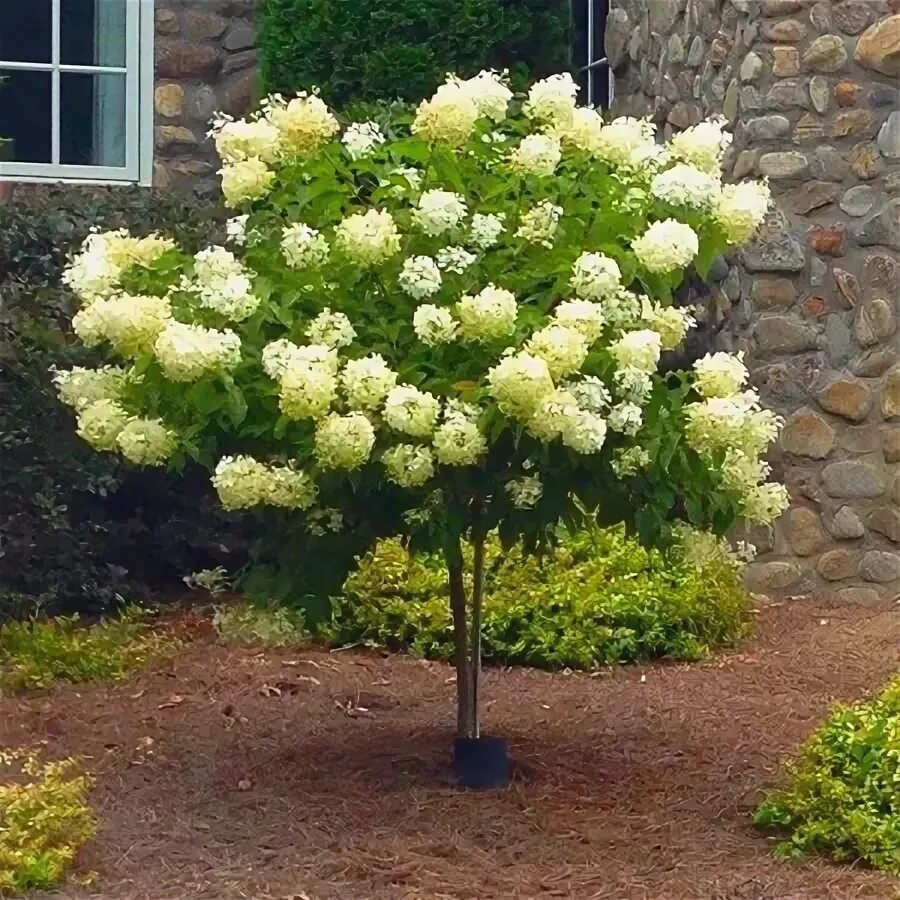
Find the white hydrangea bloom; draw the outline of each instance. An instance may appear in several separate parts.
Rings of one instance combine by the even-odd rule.
[[[280,147],[283,153],[295,156],[302,156],[329,142],[339,131],[339,124],[320,97],[302,92],[287,102],[280,95],[273,95],[265,100],[263,106],[264,118],[278,130]]]
[[[121,367],[104,366],[96,369],[77,367],[67,370],[55,371],[53,379],[60,401],[78,411],[98,400],[117,400],[121,398],[128,380],[128,372]]]
[[[276,174],[269,168],[263,160],[254,157],[249,159],[228,164],[217,172],[221,177],[221,190],[227,206],[236,207],[242,203],[261,197],[270,191]]]
[[[570,147],[593,156],[598,156],[600,151],[603,147],[602,131],[604,127],[602,117],[598,111],[590,107],[577,107],[573,112],[569,120],[561,123],[554,129],[554,133],[558,135],[565,146]]]
[[[413,324],[416,335],[425,345],[434,346],[452,341],[456,335],[458,324],[448,309],[429,304],[424,304],[417,307],[413,317]]]
[[[529,242],[539,244],[546,247],[552,247],[554,238],[564,209],[548,200],[542,200],[522,215],[519,226],[515,235]]]
[[[467,94],[475,105],[479,116],[484,116],[495,122],[502,122],[506,117],[509,103],[514,95],[508,86],[505,74],[490,70],[483,70],[472,78],[458,82],[463,92]]]
[[[528,424],[529,431],[540,440],[547,442],[559,437],[565,445],[579,453],[586,454],[598,452],[605,441],[607,430],[605,419],[595,413],[580,407],[572,394],[564,389],[557,389],[542,400]]]
[[[333,508],[321,508],[310,511],[306,518],[305,527],[308,533],[321,537],[329,533],[338,533],[344,528],[344,517],[340,510]]]
[[[431,296],[440,291],[442,284],[442,278],[440,270],[435,260],[428,256],[416,256],[405,259],[398,278],[401,289],[415,299],[420,300]]]
[[[419,487],[430,479],[434,474],[435,468],[433,455],[431,449],[425,445],[398,444],[384,452],[381,458],[386,470],[389,480],[403,487]]]
[[[710,456],[719,450],[735,448],[749,455],[759,455],[776,438],[782,421],[773,411],[760,408],[758,396],[751,390],[728,397],[712,397],[685,407],[686,424],[685,434],[689,444],[701,455]]]
[[[273,163],[278,156],[280,135],[277,129],[269,122],[264,119],[241,119],[235,120],[226,115],[219,113],[208,135],[214,141],[218,155],[225,164],[242,162],[252,158],[257,158],[267,163]]]
[[[563,421],[560,433],[562,442],[576,452],[585,455],[599,452],[605,441],[608,429],[606,421],[601,417],[586,410],[578,408],[576,413],[570,415]]]
[[[433,96],[419,104],[411,131],[425,141],[446,143],[452,147],[458,147],[464,145],[472,135],[479,115],[479,107],[471,91],[459,81],[449,81],[439,87]]]
[[[747,521],[764,525],[771,525],[788,507],[790,503],[790,498],[787,488],[782,484],[769,482],[758,486],[742,498],[742,514]]]
[[[647,372],[631,367],[627,367],[614,372],[614,387],[617,400],[630,402],[640,406],[645,405],[652,391],[653,383],[651,376]]]
[[[247,213],[229,218],[226,222],[226,241],[236,246],[244,246],[246,243],[246,229],[249,216]]]
[[[592,413],[602,413],[607,410],[611,402],[611,396],[608,389],[597,376],[586,376],[579,380],[566,382],[560,386],[573,396],[579,407]]]
[[[524,137],[518,146],[511,153],[508,160],[509,167],[512,171],[525,176],[545,177],[553,174],[561,158],[561,146],[560,139],[554,135],[532,134]]]
[[[331,413],[317,424],[315,435],[315,452],[320,465],[326,469],[345,469],[350,470],[360,467],[368,460],[375,442],[375,432],[372,424],[366,416],[359,412],[352,412],[346,415]]]
[[[615,260],[601,253],[585,252],[580,255],[573,264],[570,285],[578,298],[585,300],[601,300],[609,296],[621,288],[621,272]]]
[[[384,419],[389,427],[414,437],[427,438],[433,433],[440,410],[440,404],[436,397],[432,394],[409,385],[398,385],[391,390],[385,399],[383,413]]]
[[[263,504],[290,508],[305,509],[314,504],[318,488],[307,473],[289,466],[269,466],[249,456],[243,455],[234,457],[223,457],[217,465],[212,480],[213,485],[224,508],[231,510],[246,509]]]
[[[592,154],[613,166],[631,169],[642,169],[650,163],[661,160],[664,156],[665,148],[655,142],[656,125],[649,120],[627,117],[619,117],[603,127],[596,139]]]
[[[631,367],[647,373],[656,372],[661,354],[662,342],[660,336],[657,332],[647,329],[629,332],[610,346],[610,351],[620,368]]]
[[[475,465],[487,450],[487,440],[480,430],[477,423],[470,415],[454,406],[448,406],[445,410],[443,422],[435,429],[432,441],[436,458],[441,464],[455,466]]]
[[[173,381],[193,381],[211,372],[231,369],[241,361],[241,344],[239,336],[229,329],[220,331],[199,326],[170,321],[155,340],[154,352],[165,377]]]
[[[327,260],[330,250],[327,240],[319,231],[303,223],[295,223],[283,227],[280,245],[284,257],[289,266],[296,269],[319,267]]]
[[[215,311],[233,321],[243,321],[259,308],[260,299],[254,295],[250,275],[231,252],[220,246],[210,246],[194,255],[194,282],[188,282],[184,287],[198,295],[202,306]]]
[[[513,506],[518,509],[532,509],[543,496],[543,485],[539,477],[526,475],[508,481],[505,486],[505,490],[509,495]]]
[[[612,464],[613,469],[619,477],[628,477],[637,475],[651,463],[652,459],[649,453],[641,447],[637,446],[619,448],[615,452]]]
[[[117,437],[129,421],[130,417],[126,410],[116,401],[107,399],[102,399],[86,405],[79,411],[77,421],[77,432],[79,436],[97,450],[115,450]]]
[[[749,373],[743,361],[743,352],[732,354],[724,352],[711,353],[694,362],[695,385],[700,394],[706,398],[718,397],[725,398],[730,397],[740,392],[749,378]]]
[[[475,213],[472,218],[468,238],[470,245],[482,251],[488,249],[497,243],[505,228],[505,214],[487,214]]]
[[[688,207],[696,209],[708,209],[718,201],[722,188],[720,178],[683,163],[678,163],[671,168],[660,172],[654,176],[651,182],[651,192],[653,196],[671,205]]]
[[[520,420],[528,420],[543,400],[554,391],[554,384],[547,365],[544,359],[522,352],[504,358],[496,365],[490,369],[487,376],[490,391],[502,412]]]
[[[378,147],[384,144],[386,139],[381,129],[377,123],[370,121],[351,123],[341,137],[341,141],[351,159],[357,160],[369,155],[376,151]]]
[[[280,339],[266,345],[262,353],[262,363],[264,371],[273,379],[278,379],[288,366],[321,366],[332,374],[336,374],[339,366],[337,349],[321,344],[299,346],[285,339]]]
[[[767,477],[771,470],[769,464],[760,458],[753,456],[749,456],[741,450],[733,448],[729,448],[721,465],[720,473],[723,486],[728,490],[740,494],[746,494],[758,485]]]
[[[647,303],[643,312],[643,317],[649,327],[660,334],[663,351],[677,348],[682,342],[689,329],[693,327],[696,323],[690,309],[684,309],[672,306],[666,307],[656,304]]]
[[[464,247],[454,246],[439,249],[436,255],[436,261],[438,266],[441,270],[457,274],[463,274],[477,259],[476,255],[469,252]]]
[[[630,291],[620,289],[602,300],[602,305],[607,325],[611,332],[621,332],[633,328],[643,321],[642,317],[644,305],[641,297]]]
[[[109,298],[98,299],[78,312],[73,319],[73,329],[86,346],[96,346],[104,340],[108,341],[122,356],[131,357],[142,355],[150,352],[157,337],[171,320],[171,305],[169,299],[148,295],[132,295],[120,294]]]
[[[604,313],[601,305],[587,300],[571,300],[562,302],[553,310],[553,319],[558,325],[573,329],[581,333],[589,345],[597,341],[601,335],[604,323]]]
[[[751,181],[743,181],[736,184],[730,184],[723,187],[714,209],[715,218],[724,231],[729,242],[733,244],[740,244],[751,238],[764,219],[770,205],[771,195],[769,187],[765,182]]]
[[[124,458],[135,465],[148,466],[157,466],[162,464],[171,456],[175,449],[175,436],[159,419],[132,418],[117,435],[116,443]]]
[[[423,192],[413,213],[413,219],[426,234],[433,236],[437,236],[459,227],[468,212],[464,198],[456,193],[438,189],[434,189]]]
[[[711,175],[716,175],[720,173],[723,155],[733,139],[731,134],[724,130],[728,122],[722,117],[710,119],[688,128],[672,137],[668,145],[672,157],[689,164]]]
[[[399,184],[392,182],[390,177],[379,177],[379,186],[390,188],[389,194],[402,197],[413,191],[419,190],[422,184],[423,176],[421,170],[408,166],[399,166],[390,170],[389,175],[403,180],[406,184]]]
[[[552,324],[534,332],[525,345],[526,352],[543,359],[547,363],[551,376],[556,379],[575,373],[579,370],[587,357],[588,343],[584,335],[578,330],[559,324]]]
[[[571,118],[575,109],[575,98],[579,88],[569,73],[559,73],[534,83],[529,90],[523,109],[525,115],[540,122],[555,125],[567,123]]]
[[[511,335],[515,329],[518,306],[515,296],[509,291],[489,284],[476,295],[464,295],[456,305],[456,315],[460,323],[460,332],[463,338],[469,340],[492,340]]]
[[[349,407],[354,410],[374,410],[380,405],[395,386],[397,381],[397,373],[392,370],[380,354],[371,354],[361,359],[348,361],[341,374],[341,382]]]
[[[667,272],[685,267],[691,263],[699,251],[699,244],[697,235],[691,227],[673,219],[669,219],[652,223],[644,234],[632,242],[632,247],[639,261],[650,272]]]
[[[286,417],[297,420],[308,418],[318,419],[327,413],[336,397],[337,385],[336,366],[333,361],[336,357],[335,349],[323,345],[312,345],[290,349],[280,359],[269,357],[270,366],[276,370],[279,387],[280,408]]]
[[[608,425],[611,430],[629,436],[634,436],[639,431],[643,424],[643,411],[640,406],[626,401],[613,407],[608,418]]]
[[[389,212],[370,208],[365,214],[353,214],[338,224],[335,230],[335,245],[352,260],[362,265],[377,265],[395,255],[400,249],[400,236],[395,221]]]
[[[314,345],[321,345],[331,348],[345,347],[350,345],[356,337],[356,332],[347,316],[341,312],[333,312],[329,307],[325,307],[312,321],[305,332],[307,336]]]

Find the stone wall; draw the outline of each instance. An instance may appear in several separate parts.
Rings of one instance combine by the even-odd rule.
[[[728,261],[727,274],[712,294],[711,315],[717,318],[715,343],[726,349],[745,349],[755,385],[767,403],[781,411],[787,422],[771,460],[776,475],[790,487],[792,507],[773,528],[750,535],[762,552],[748,573],[753,588],[792,595],[829,591],[844,599],[866,602],[897,596],[900,584],[900,339],[897,323],[900,287],[900,114],[897,110],[900,69],[900,0],[613,0],[607,28],[607,52],[616,75],[615,112],[651,116],[666,134],[721,112],[733,123],[735,141],[725,161],[730,177],[767,176],[776,202],[755,243]]]
[[[211,142],[206,136],[214,112],[223,111],[236,116],[245,114],[256,96],[257,74],[254,17],[257,0],[156,0],[154,120],[155,128],[154,185],[163,188],[176,187],[204,192],[213,188],[218,165]]]

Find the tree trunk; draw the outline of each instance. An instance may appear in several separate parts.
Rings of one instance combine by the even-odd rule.
[[[450,601],[453,619],[454,642],[455,652],[454,656],[457,678],[457,738],[471,738],[477,736],[477,710],[474,703],[473,683],[469,643],[466,596],[461,548],[457,539],[454,547],[448,548],[445,554],[449,578]]]
[[[474,730],[473,737],[480,737],[479,694],[479,686],[481,670],[481,648],[482,612],[484,585],[484,554],[485,544],[484,535],[480,533],[473,533],[473,577],[470,643],[471,685]]]

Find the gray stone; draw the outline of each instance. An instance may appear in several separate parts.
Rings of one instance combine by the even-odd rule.
[[[853,309],[858,305],[861,299],[861,291],[859,282],[855,275],[845,270],[835,267],[833,271],[833,275],[841,304],[846,309]]]
[[[843,588],[836,592],[834,596],[838,602],[858,605],[863,607],[876,609],[884,607],[884,602],[880,594],[876,589],[857,586]]]
[[[760,0],[760,11],[763,16],[768,17],[777,17],[791,15],[801,10],[803,6],[802,0]]]
[[[817,349],[817,340],[815,332],[800,320],[787,316],[768,314],[760,317],[755,326],[754,333],[759,351],[762,355],[773,355],[799,353]]]
[[[797,109],[809,109],[810,101],[808,92],[805,83],[799,80],[786,79],[774,84],[767,93],[764,100],[764,104],[766,108],[782,111]]]
[[[746,135],[750,141],[770,140],[786,137],[790,131],[790,123],[786,116],[776,114],[750,119],[745,123]]]
[[[827,205],[834,201],[838,192],[838,186],[831,182],[809,181],[790,192],[788,199],[791,209],[798,214],[806,215],[812,211]]]
[[[792,280],[784,278],[770,279],[758,278],[753,280],[750,292],[750,297],[756,307],[763,310],[778,309],[786,309],[793,304],[797,296],[796,286]]]
[[[667,49],[670,63],[679,63],[684,61],[685,55],[685,50],[684,43],[679,35],[673,33],[669,38]]]
[[[226,19],[216,13],[207,11],[190,10],[185,13],[185,31],[191,37],[197,40],[209,40],[217,38],[222,35],[227,25]]]
[[[191,117],[205,123],[210,121],[219,106],[218,98],[214,88],[208,85],[202,84],[189,91],[187,109]]]
[[[825,284],[828,273],[827,265],[817,256],[813,255],[810,259],[809,272],[810,285],[814,287],[819,287]]]
[[[874,498],[882,495],[887,487],[886,475],[883,470],[865,462],[857,461],[842,461],[829,464],[821,473],[825,490],[828,496],[836,498]]]
[[[753,150],[743,150],[738,154],[733,166],[732,173],[734,179],[740,179],[750,174],[755,170],[759,154]]]
[[[252,49],[232,53],[225,55],[222,71],[225,75],[255,67],[257,63],[257,53],[256,49]]]
[[[620,8],[613,8],[608,12],[604,43],[604,47],[611,67],[616,68],[626,60],[628,44],[633,32],[633,25],[626,11]]]
[[[223,43],[224,48],[229,51],[234,51],[243,50],[255,46],[255,30],[249,22],[238,20],[232,24],[225,36]]]
[[[702,37],[695,35],[688,52],[687,60],[687,64],[692,67],[698,67],[703,60],[705,55],[705,43]]]
[[[804,573],[797,563],[786,561],[772,561],[770,562],[755,562],[748,565],[746,574],[748,586],[752,589],[759,590],[780,590],[794,585],[802,579]]]
[[[897,296],[900,291],[900,262],[891,255],[875,252],[870,254],[866,262],[864,272],[864,281],[867,294],[872,296],[889,298]]]
[[[750,272],[801,272],[805,265],[805,251],[800,241],[790,233],[778,234],[765,241],[756,241],[743,247],[741,257],[745,268]]]
[[[880,398],[880,409],[882,416],[886,419],[891,419],[896,417],[900,417],[900,366],[896,366],[888,372],[882,387]]]
[[[848,215],[855,217],[861,217],[867,215],[872,209],[877,199],[878,195],[874,188],[868,185],[858,185],[847,190],[839,202],[840,208]]]
[[[810,79],[809,88],[810,97],[814,108],[818,113],[823,113],[829,108],[831,96],[831,90],[827,79],[819,74]]]
[[[740,79],[744,82],[755,82],[763,72],[764,64],[760,56],[752,51],[745,56],[740,68]]]
[[[892,199],[882,211],[853,228],[853,236],[858,243],[863,246],[883,245],[900,251],[900,199]]]
[[[885,299],[877,298],[860,309],[855,322],[855,333],[860,345],[864,347],[869,347],[884,341],[891,337],[897,331],[897,321],[896,316],[891,306]]]
[[[816,149],[815,155],[811,163],[811,173],[812,177],[835,181],[842,181],[851,169],[847,162],[836,148],[829,146],[821,146]]]
[[[649,21],[651,31],[658,34],[669,34],[673,24],[678,20],[679,6],[677,0],[656,0],[648,5]]]
[[[896,111],[891,112],[879,131],[877,138],[877,144],[883,156],[894,159],[900,157],[900,111]]]
[[[896,194],[900,193],[900,170],[889,173],[886,175],[883,181],[884,190],[889,194]]]
[[[807,158],[804,154],[794,151],[772,152],[763,154],[760,158],[758,165],[760,174],[775,179],[803,178],[808,174],[809,166]]]
[[[783,451],[794,455],[815,459],[824,459],[834,449],[835,431],[822,416],[808,408],[804,408],[791,415],[781,433],[780,441]]]
[[[893,507],[880,507],[871,511],[866,518],[866,523],[869,529],[883,535],[895,543],[900,543],[900,509]]]
[[[817,568],[822,577],[829,581],[836,581],[855,576],[859,561],[859,553],[843,548],[838,548],[822,554],[817,563]]]
[[[794,131],[794,143],[808,143],[813,142],[817,145],[821,144],[822,140],[825,135],[826,124],[824,120],[810,113],[806,113],[797,121]]]
[[[886,463],[900,462],[900,427],[892,426],[886,426],[883,431],[883,450]]]
[[[867,581],[879,583],[890,583],[900,581],[900,555],[891,552],[873,550],[864,554],[859,565],[859,574]]]
[[[856,512],[850,506],[842,506],[835,514],[829,526],[830,533],[836,538],[847,540],[860,538],[864,535],[865,529],[862,522]]]
[[[740,88],[737,79],[732,79],[729,83],[725,93],[722,105],[723,116],[730,122],[736,121],[739,106],[740,92]]]
[[[890,346],[882,346],[865,351],[859,358],[855,360],[851,368],[852,373],[860,377],[871,378],[878,377],[883,374],[900,359],[900,352],[897,348]]]
[[[850,330],[839,315],[831,314],[826,317],[825,324],[825,333],[827,345],[827,351],[829,362],[836,367],[844,365],[851,355],[852,343],[852,335]]]
[[[833,11],[834,23],[844,33],[853,35],[863,31],[870,19],[870,4],[863,2],[853,2],[847,1],[834,6]]]
[[[817,72],[833,73],[839,71],[846,63],[849,58],[841,37],[831,34],[826,34],[817,38],[809,45],[802,58],[803,65],[808,69]]]
[[[747,85],[741,89],[740,98],[740,108],[746,112],[756,112],[762,109],[762,100],[759,92],[755,86]]]
[[[820,0],[820,2],[815,3],[810,12],[810,23],[820,32],[831,32],[833,28],[831,17],[832,4],[833,0]]]

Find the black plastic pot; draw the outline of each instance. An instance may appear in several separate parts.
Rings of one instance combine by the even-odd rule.
[[[481,790],[502,788],[509,784],[511,771],[507,740],[503,738],[483,736],[478,738],[458,738],[454,740],[454,771],[463,787]]]

